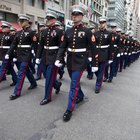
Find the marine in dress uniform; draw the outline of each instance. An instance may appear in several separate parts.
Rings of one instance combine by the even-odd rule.
[[[120,52],[121,56],[120,54],[120,59],[119,72],[123,72],[122,71],[124,64],[124,48],[126,40],[125,39],[125,32],[123,30],[121,33],[120,41],[120,45],[121,49],[120,47]]]
[[[44,98],[40,103],[40,105],[44,105],[50,103],[52,99],[52,92],[53,86],[56,90],[55,93],[58,94],[60,90],[61,84],[61,82],[60,82],[56,79],[58,71],[58,67],[55,66],[54,63],[55,62],[58,50],[63,38],[63,31],[55,27],[55,23],[57,18],[57,14],[54,12],[50,12],[52,11],[48,12],[47,13],[46,17],[47,21],[47,24],[48,28],[43,31],[40,43],[39,44],[39,48],[37,57],[36,62],[37,63],[39,63],[41,58],[45,66],[45,76],[46,80],[45,85],[45,94]],[[42,55],[42,59],[41,57]]]
[[[65,72],[64,73],[65,63],[65,59],[63,59],[62,63],[63,65],[62,66],[58,68],[59,79],[62,79],[63,76]],[[63,30],[62,27],[62,26],[61,22],[57,20],[55,24],[55,27],[60,29]]]
[[[19,68],[18,73],[17,82],[13,93],[10,97],[10,100],[13,100],[18,98],[19,96],[20,98],[22,88],[24,81],[25,75],[26,75],[31,84],[29,88],[28,88],[29,90],[32,89],[36,88],[37,86],[36,80],[34,79],[33,75],[30,70],[29,67],[29,65],[31,61],[31,49],[32,51],[31,45],[35,43],[36,37],[34,33],[31,29],[27,28],[29,27],[29,19],[30,19],[27,15],[21,14],[19,16],[19,23],[22,28],[22,30],[17,32],[16,36],[15,37],[13,42],[12,43],[10,48],[5,56],[5,59],[9,59],[9,57],[13,52],[15,50],[17,51],[17,55],[18,67]]]
[[[46,24],[43,22],[38,22],[38,31],[37,35],[38,39],[38,48],[39,48],[39,42],[41,42],[42,34],[43,32],[46,28]],[[40,61],[40,65],[39,63],[37,67],[36,80],[40,80],[42,76],[43,71],[45,67],[45,65],[44,67],[41,59]],[[37,51],[36,54],[37,56]],[[45,72],[44,71],[44,73],[45,73]],[[45,78],[45,75],[44,76]],[[38,50],[38,49],[37,49],[37,50]]]
[[[89,52],[89,56],[87,62],[88,60],[87,69],[87,78],[90,80],[94,79],[93,78],[92,65],[92,61],[91,52]],[[91,32],[94,33],[95,33],[95,27],[93,26],[91,27],[90,28]]]
[[[55,65],[58,67],[62,66],[61,59],[62,61],[65,55],[65,52],[67,52],[67,67],[69,76],[71,79],[69,95],[68,100],[68,105],[66,111],[63,116],[63,120],[65,121],[69,121],[71,119],[72,113],[75,107],[75,105],[83,101],[84,97],[84,94],[81,88],[80,84],[80,80],[84,70],[86,69],[87,65],[88,54],[88,50],[92,49],[93,56],[93,60],[95,59],[94,52],[96,53],[96,51],[94,51],[94,46],[95,38],[92,34],[91,30],[83,26],[82,21],[83,17],[85,13],[86,12],[84,8],[78,5],[73,5],[71,9],[72,13],[72,17],[74,24],[75,25],[71,28],[67,29],[64,35],[64,40],[60,47],[56,60]],[[93,61],[93,66],[96,64],[96,63],[97,62]]]
[[[11,86],[14,86],[15,85],[17,81],[17,77],[15,72],[13,68],[13,62],[11,61],[12,57],[11,55],[9,60],[5,60],[5,55],[8,50],[9,49],[11,44],[13,40],[13,36],[11,35],[10,34],[10,29],[11,25],[7,22],[6,21],[2,21],[2,32],[4,32],[0,34],[0,60],[2,63],[2,65],[0,69],[0,82],[4,80],[2,79],[5,78],[6,71],[8,70],[12,76],[12,79],[13,83],[9,85]]]
[[[129,33],[127,31],[125,34],[125,39],[123,40],[125,40],[124,53],[124,68],[125,70],[128,65],[128,57],[130,45]]]
[[[111,23],[110,28],[111,26],[111,43],[112,49],[113,61],[110,65],[106,65],[105,71],[105,75],[104,82],[106,82],[108,80],[109,83],[112,82],[114,75],[116,76],[117,74],[116,70],[117,64],[117,56],[120,57],[120,48],[119,50],[120,44],[120,37],[116,32],[116,27],[117,27],[116,23]],[[110,70],[110,72],[108,71]],[[110,66],[110,69],[109,68]]]
[[[100,26],[99,31],[98,31],[94,33],[95,37],[95,42],[97,50],[97,54],[96,59],[98,59],[98,67],[97,72],[95,72],[97,78],[95,88],[95,92],[97,95],[100,91],[102,84],[105,68],[107,63],[111,64],[113,61],[112,49],[111,42],[111,38],[112,40],[111,34],[110,32],[106,30],[106,18],[102,17],[101,16],[99,20]],[[94,69],[93,70],[94,72]]]

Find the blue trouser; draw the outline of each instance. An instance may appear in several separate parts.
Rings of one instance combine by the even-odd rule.
[[[69,75],[71,79],[70,89],[69,94],[68,101],[68,105],[67,110],[72,111],[74,110],[75,106],[76,97],[77,98],[82,99],[84,96],[84,94],[82,90],[81,91],[80,80],[83,73],[83,71],[74,71],[68,70]]]
[[[116,64],[114,76],[116,76],[117,75],[120,63],[120,57],[116,57]]]
[[[5,76],[7,69],[8,69],[12,77],[13,82],[16,83],[17,81],[17,76],[15,70],[13,68],[12,62],[11,62],[8,60],[4,60],[1,66],[0,71],[0,81],[2,81],[2,80]]]
[[[37,78],[41,78],[43,71],[43,65],[42,60],[41,62],[37,67]]]
[[[116,57],[110,65],[110,73],[109,80],[112,80],[114,75],[116,71],[116,61],[117,63],[116,59]]]
[[[61,76],[63,76],[64,72],[65,64],[63,63],[62,67],[59,67],[58,70],[58,74]]]
[[[109,64],[107,63],[105,68],[105,72],[104,75],[105,79],[108,79],[109,77]]]
[[[131,62],[131,55],[128,55],[128,66],[130,66]]]
[[[46,74],[45,79],[46,77],[45,86],[45,95],[44,99],[48,99],[51,100],[52,96],[52,90],[54,86],[54,89],[58,89],[60,84],[60,82],[56,80],[57,75],[58,71],[58,67],[54,66],[56,65],[51,64],[50,65],[46,65],[46,73],[45,71]]]
[[[88,60],[87,66],[87,70],[88,76],[93,77],[93,74],[91,66],[91,62],[89,61]]]
[[[104,73],[107,62],[99,62],[98,70],[99,71],[95,72],[97,78],[96,83],[96,87],[95,88],[99,90],[100,90],[103,80]]]
[[[115,73],[116,67],[116,57],[111,64],[107,64],[105,68],[105,78],[111,80],[112,80]],[[110,71],[109,73],[109,69],[110,67]]]
[[[25,77],[25,75],[26,75],[28,79],[31,84],[31,85],[35,86],[33,85],[37,85],[37,84],[34,78],[32,73],[29,68],[29,62],[18,62],[18,70],[19,68],[18,73],[17,81],[14,92],[13,91],[13,95],[18,95],[18,97],[21,93],[21,92],[23,85]]]
[[[119,72],[122,72],[123,67],[124,63],[124,55],[121,55],[120,58],[120,65]]]
[[[128,55],[124,55],[124,70],[128,64]]]

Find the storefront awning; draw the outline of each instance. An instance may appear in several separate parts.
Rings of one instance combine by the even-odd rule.
[[[18,24],[18,23],[9,22],[13,27],[17,29],[17,31],[21,30],[21,28]],[[1,20],[0,23],[0,32],[2,32],[1,25]]]
[[[17,31],[21,30],[21,27],[17,24],[19,23],[15,23],[9,22],[13,27],[17,29]]]

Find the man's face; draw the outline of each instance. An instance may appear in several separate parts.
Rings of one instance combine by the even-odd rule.
[[[82,21],[83,17],[84,16],[80,13],[75,13],[77,12],[73,13],[72,14],[72,19],[74,23],[77,23]]]
[[[56,21],[57,20],[53,17],[49,16],[45,18],[47,19],[46,23],[48,26],[49,26],[53,25]]]
[[[106,27],[106,22],[100,22],[100,29],[105,29]]]
[[[2,32],[5,33],[10,31],[10,28],[8,27],[2,27]]]
[[[22,28],[23,28],[29,25],[29,21],[28,20],[20,19],[19,18],[18,22],[21,27]]]
[[[41,31],[45,29],[45,26],[41,26],[40,28],[39,26],[39,31]]]
[[[111,30],[112,32],[116,32],[116,27],[113,27],[112,25]]]

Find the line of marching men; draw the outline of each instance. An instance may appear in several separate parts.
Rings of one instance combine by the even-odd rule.
[[[102,17],[99,20],[99,30],[95,32],[88,28],[83,25],[82,20],[87,11],[84,8],[78,5],[74,5],[71,9],[71,13],[72,19],[74,24],[72,28],[68,29],[64,32],[60,27],[60,25],[57,21],[57,13],[53,12],[47,12],[46,18],[47,20],[47,28],[44,23],[39,22],[39,29],[38,33],[37,33],[31,29],[30,20],[28,16],[24,14],[20,14],[19,17],[18,22],[22,29],[16,33],[10,30],[11,25],[5,21],[2,22],[2,33],[0,33],[0,60],[1,64],[0,71],[0,82],[6,79],[6,74],[8,70],[11,75],[13,82],[10,86],[15,86],[13,93],[9,96],[10,100],[14,100],[20,97],[25,77],[26,75],[30,83],[29,90],[31,90],[37,87],[37,82],[41,77],[42,72],[45,78],[45,95],[43,99],[40,103],[40,105],[45,105],[52,101],[52,89],[54,88],[57,95],[60,90],[62,84],[57,78],[57,74],[59,73],[61,79],[64,73],[65,61],[65,57],[69,76],[71,80],[69,93],[68,104],[66,111],[63,115],[63,120],[68,122],[71,118],[72,114],[76,104],[78,104],[84,100],[84,94],[81,88],[80,84],[80,80],[86,68],[88,72],[87,78],[92,79],[93,74],[94,72],[97,78],[95,88],[95,92],[97,95],[100,91],[103,81],[113,82],[113,77],[117,76],[117,72],[120,71],[120,72],[132,63],[139,58],[140,52],[140,45],[138,41],[127,34],[126,34],[119,29],[116,30],[116,24],[112,23],[111,26],[111,31],[106,30],[106,18]],[[34,67],[35,63],[38,65],[37,72],[37,76],[35,80],[33,73],[35,72]],[[17,75],[13,67],[15,63],[18,70]]]

